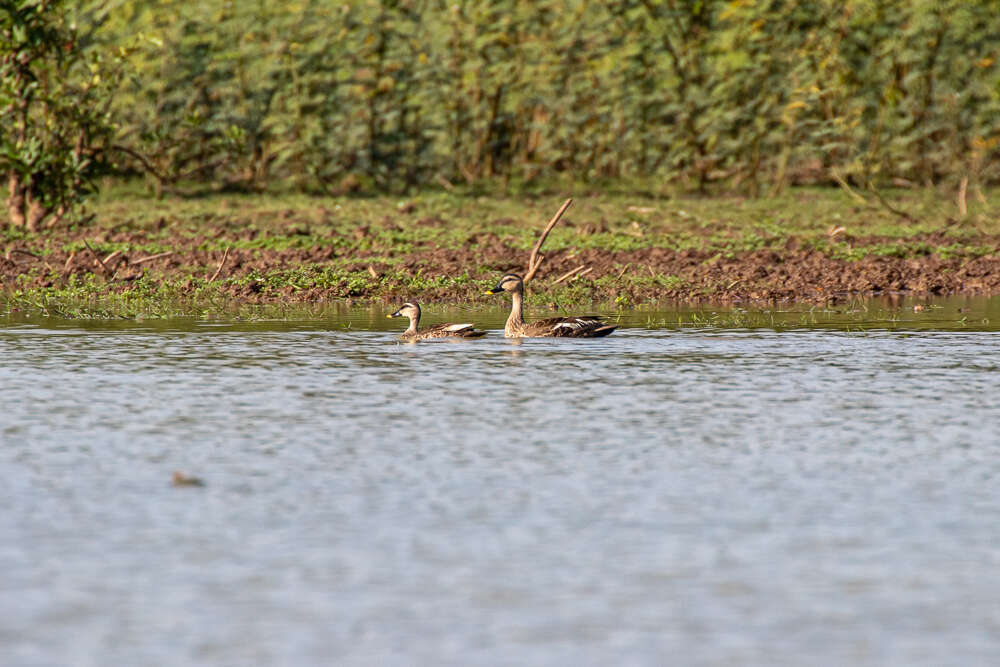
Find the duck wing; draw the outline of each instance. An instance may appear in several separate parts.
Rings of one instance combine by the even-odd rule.
[[[445,323],[429,327],[418,332],[424,338],[461,337],[470,338],[483,336],[487,332],[474,329],[473,323]]]
[[[588,315],[584,316],[549,318],[533,322],[528,325],[536,336],[569,337],[600,337],[608,335],[616,329],[615,325],[606,325],[601,316]]]

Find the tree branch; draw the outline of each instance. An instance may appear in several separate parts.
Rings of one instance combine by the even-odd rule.
[[[160,173],[148,160],[145,156],[125,146],[118,144],[113,144],[110,148],[126,154],[140,162],[144,169],[158,179],[162,181],[165,180],[165,176]]]
[[[564,213],[572,203],[572,198],[568,198],[548,224],[542,233],[531,252],[527,269],[523,279],[525,283],[533,278],[544,258],[539,252],[550,232],[558,222]]]

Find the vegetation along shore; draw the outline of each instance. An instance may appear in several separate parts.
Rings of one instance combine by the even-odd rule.
[[[0,238],[0,294],[6,311],[28,310],[83,317],[167,316],[230,311],[247,304],[387,303],[408,299],[467,306],[483,303],[482,293],[506,270],[526,271],[532,248],[561,200],[554,195],[497,197],[428,193],[407,198],[220,195],[157,200],[119,189],[106,192],[95,202],[93,221],[35,233],[5,225]],[[965,217],[957,215],[955,201],[934,190],[893,191],[890,210],[875,201],[862,201],[837,188],[796,188],[776,198],[752,199],[736,196],[657,198],[605,194],[578,197],[546,239],[529,295],[529,306],[592,304],[623,307],[671,299],[706,302],[836,301],[849,296],[898,292],[944,295],[1000,293],[1000,219],[986,203],[970,202]]]
[[[547,239],[529,291],[529,305],[597,302],[625,307],[664,298],[703,301],[829,300],[880,292],[989,293],[1000,291],[996,189],[1000,181],[1000,16],[991,0],[923,2],[857,0],[787,3],[541,0],[535,3],[351,2],[316,0],[286,4],[128,0],[22,0],[0,10],[0,169],[7,197],[0,223],[0,297],[4,308],[94,317],[201,313],[261,304],[419,300],[465,304],[506,270],[523,271],[545,224],[568,196],[576,201]]]

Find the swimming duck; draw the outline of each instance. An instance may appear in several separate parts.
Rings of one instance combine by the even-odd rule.
[[[421,312],[419,305],[412,302],[406,302],[398,310],[386,317],[391,318],[404,316],[409,318],[410,322],[409,326],[403,333],[400,338],[406,341],[413,341],[436,338],[476,338],[485,335],[485,331],[475,329],[473,324],[469,323],[454,324],[450,323],[439,324],[423,329],[418,329]]]
[[[499,283],[484,294],[497,294],[501,292],[509,292],[512,296],[512,309],[505,326],[505,337],[511,338],[534,337],[582,337],[587,338],[607,336],[615,330],[617,326],[605,324],[600,316],[586,316],[549,318],[532,322],[525,322],[523,318],[523,307],[524,285],[521,276],[508,273],[501,277]]]

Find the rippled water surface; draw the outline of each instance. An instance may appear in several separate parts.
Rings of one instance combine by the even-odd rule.
[[[602,340],[504,340],[497,330],[483,340],[398,344],[398,327],[372,311],[351,311],[300,322],[75,322],[30,318],[0,320],[0,642],[4,665],[651,664],[718,665],[986,665],[1000,661],[1000,365],[1000,307],[995,300],[932,304],[917,314],[910,305],[857,305],[834,312],[637,311],[624,314],[619,332]],[[175,469],[203,478],[205,488],[171,487]],[[504,314],[491,311],[475,320],[499,329]]]

